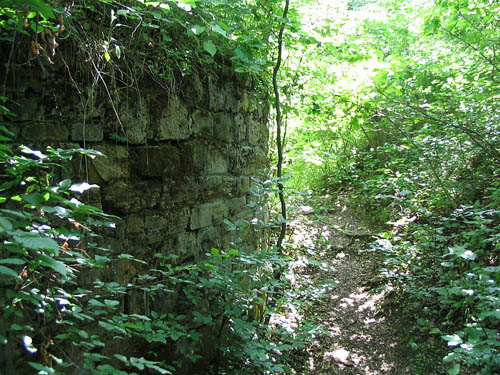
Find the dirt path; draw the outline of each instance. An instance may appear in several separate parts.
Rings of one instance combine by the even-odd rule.
[[[334,280],[336,285],[324,293],[322,298],[311,298],[312,303],[305,318],[315,318],[325,330],[324,334],[318,335],[312,345],[300,354],[300,365],[296,370],[296,374],[313,375],[331,375],[340,374],[347,375],[410,374],[408,352],[401,338],[403,330],[409,329],[401,320],[386,317],[380,307],[386,297],[386,292],[377,291],[376,284],[378,270],[382,265],[383,259],[374,252],[364,251],[377,231],[362,222],[340,203],[334,211],[325,212],[319,217],[306,206],[299,207],[296,221],[293,227],[292,242],[305,257],[311,256],[320,260],[321,264],[303,266],[307,263],[299,259],[296,263],[297,283],[309,282],[311,286],[324,284],[327,280]]]

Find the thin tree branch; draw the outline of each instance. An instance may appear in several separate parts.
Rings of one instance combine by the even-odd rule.
[[[287,215],[286,202],[284,196],[284,187],[281,181],[282,174],[283,154],[283,146],[281,134],[282,120],[280,97],[278,85],[278,74],[281,66],[283,45],[283,36],[286,25],[286,20],[288,13],[290,0],[285,0],[285,7],[283,12],[282,21],[278,37],[278,55],[276,63],[273,69],[273,73],[272,80],[275,99],[276,121],[276,140],[278,152],[277,172],[278,184],[278,192],[281,208],[281,214],[284,220],[281,224],[281,229],[277,244],[278,251],[281,251],[283,242],[286,232],[286,219]]]

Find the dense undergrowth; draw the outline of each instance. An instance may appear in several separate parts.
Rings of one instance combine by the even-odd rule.
[[[287,281],[275,280],[275,269],[286,271],[290,260],[273,249],[239,251],[236,246],[228,250],[213,249],[195,264],[178,264],[175,257],[159,253],[147,261],[125,253],[116,253],[105,247],[103,239],[114,229],[117,218],[106,214],[99,209],[85,203],[85,192],[98,186],[64,180],[64,165],[79,155],[96,156],[99,152],[83,149],[66,150],[51,148],[41,151],[23,146],[19,149],[4,144],[0,151],[2,174],[0,213],[1,256],[0,265],[1,299],[3,310],[0,318],[1,362],[6,374],[21,373],[54,374],[75,373],[107,375],[148,374],[173,374],[194,362],[197,369],[216,374],[264,374],[289,373],[293,362],[291,353],[307,344],[314,334],[315,326],[303,321],[294,328],[267,325],[264,320],[271,314],[281,313],[294,304],[300,310],[298,303],[291,294],[275,293],[287,288]],[[124,283],[110,273],[119,266],[141,269],[134,279]],[[157,302],[179,293],[176,312],[159,312]],[[255,216],[256,205],[245,217],[235,223],[227,223],[231,230],[243,230]],[[126,305],[129,298],[140,298],[144,312],[127,311]],[[254,193],[265,204],[269,186],[255,184]],[[211,350],[215,360],[208,363],[202,356]],[[3,128],[3,140],[9,140],[9,131]],[[141,353],[137,352],[137,343],[141,345]]]
[[[311,95],[303,98],[301,105],[307,116],[289,137],[291,171],[299,177],[295,183],[297,187],[337,193],[347,192],[363,214],[393,227],[373,244],[373,250],[384,252],[386,259],[383,274],[389,287],[394,289],[395,306],[415,324],[408,337],[410,347],[417,353],[415,374],[497,374],[500,370],[500,263],[500,190],[499,61],[497,51],[500,32],[498,6],[495,2],[456,0],[405,4],[394,2],[365,3],[344,13],[346,17],[337,26],[337,37],[350,45],[347,52],[335,37],[322,45],[332,54],[327,59],[333,66],[332,91],[315,91],[322,83],[313,76],[308,84]],[[316,27],[317,34],[326,38],[327,26]]]

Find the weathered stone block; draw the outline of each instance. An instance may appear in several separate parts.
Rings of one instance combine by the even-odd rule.
[[[199,232],[197,240],[198,245],[198,249],[202,254],[207,253],[213,248],[220,248],[221,244],[220,235],[218,231],[214,228],[210,227]]]
[[[105,185],[103,188],[103,208],[108,212],[115,213],[120,215],[140,212],[146,209],[155,208],[160,206],[162,191],[161,183],[156,183],[149,181],[143,181],[135,183],[129,182],[121,182]]]
[[[214,125],[215,123],[214,135],[216,139],[226,142],[230,142],[232,140],[232,136],[231,132],[233,124],[232,123],[232,118],[228,113],[220,112],[215,114],[214,119],[215,117]]]
[[[223,184],[222,179],[223,177],[219,175],[212,175],[210,176],[204,176],[199,179],[199,183],[201,191],[201,193],[206,199],[210,199],[218,197],[222,195],[222,186]]]
[[[248,165],[249,159],[254,157],[254,148],[246,146],[241,146],[237,147],[235,146],[232,153],[229,156],[229,169],[233,174],[238,175],[245,175],[242,170]]]
[[[247,92],[243,92],[240,99],[239,100],[237,106],[238,104],[238,112],[248,112],[249,108],[249,101],[248,94]]]
[[[142,215],[128,215],[126,219],[126,229],[127,233],[132,234],[140,233],[144,231],[144,216]]]
[[[243,177],[238,178],[237,185],[237,191],[236,191],[239,195],[246,194],[250,191],[251,182],[250,177],[243,176]]]
[[[247,125],[245,119],[242,114],[237,114],[234,118],[234,124],[232,128],[232,131],[233,141],[239,143],[245,141],[246,137],[247,129]]]
[[[115,145],[97,145],[93,148],[103,153],[106,156],[99,156],[91,160],[90,164],[94,169],[97,175],[93,177],[99,182],[103,181],[107,182],[113,179],[124,178],[128,178],[130,175],[128,161],[129,163],[129,152],[127,146]]]
[[[174,211],[175,219],[174,217],[173,223],[173,227],[175,232],[179,232],[180,230],[184,231],[188,229],[188,225],[190,220],[191,215],[191,211],[189,208],[185,207],[184,208],[180,208]]]
[[[229,215],[229,202],[226,200],[220,200],[211,204],[213,205],[212,212],[213,212],[212,217],[214,223],[216,223],[220,222]]]
[[[213,210],[213,206],[212,202],[207,204],[204,204],[198,207],[193,209],[190,220],[190,230],[194,230],[210,226],[212,224]]]
[[[150,135],[151,130],[150,117],[150,112],[147,101],[142,97],[137,97],[133,99],[124,100],[121,106],[122,110],[120,112],[120,123],[116,126],[125,130],[125,136],[129,144],[144,144]]]
[[[247,117],[246,121],[248,129],[248,134],[247,138],[250,145],[256,145],[263,142],[262,141],[263,139],[267,139],[268,133],[267,135],[267,131],[262,128],[261,124],[249,117]]]
[[[101,124],[89,122],[90,123],[76,123],[72,125],[71,134],[71,140],[74,141],[90,141],[88,142],[103,141],[103,128]]]
[[[6,91],[2,94],[12,100],[5,103],[13,115],[5,115],[9,120],[15,122],[21,122],[32,121],[40,119],[47,118],[46,114],[40,99],[42,96],[46,86],[37,73],[25,75],[21,73],[20,77],[16,71],[16,74],[8,75],[5,79],[3,87]]]
[[[182,90],[185,101],[189,106],[194,106],[199,107],[206,106],[205,103],[201,103],[205,100],[205,90],[199,76],[197,72],[193,72],[190,77],[184,77],[184,83]]]
[[[217,222],[222,221],[224,217],[227,217],[229,210],[229,206],[227,201],[220,200],[219,201],[203,204],[193,209],[192,212],[190,224],[190,228],[194,230],[210,226],[213,222]]]
[[[89,105],[84,106],[83,107],[79,101],[75,103],[80,113],[78,117],[81,118],[104,118],[104,115],[109,111],[113,111],[109,103],[109,97],[102,98],[101,95],[99,94],[105,94],[101,92],[101,87],[93,84],[83,88],[83,97],[89,101]],[[81,100],[82,96],[80,95],[75,96]],[[103,100],[97,99],[101,97]],[[73,95],[74,99],[76,97]]]
[[[171,224],[175,222],[175,218],[171,217],[168,213],[149,212],[145,212],[145,223],[146,233],[145,240],[147,244],[161,243],[165,238],[168,234],[173,232]]]
[[[224,175],[226,176],[222,176],[222,181],[221,192],[220,196],[226,198],[233,196],[236,191],[238,177],[231,176],[229,175]]]
[[[266,154],[260,147],[255,147],[246,159],[246,163],[244,163],[242,170],[242,174],[248,176],[255,175],[258,169],[263,167],[267,164],[268,160]]]
[[[214,119],[211,114],[202,112],[198,110],[191,115],[192,121],[193,119],[192,126],[193,132],[194,134],[203,138],[211,138],[214,131]]]
[[[172,209],[172,207],[180,205],[187,206],[191,206],[197,202],[199,202],[201,191],[203,190],[200,184],[200,178],[195,176],[182,176],[182,178],[172,179],[163,179],[163,191],[164,193],[162,198],[161,207],[167,209]]]
[[[234,112],[232,113],[238,112],[238,101],[237,97],[238,93],[235,89],[234,83],[230,81],[226,81],[225,86],[224,84],[225,105],[225,109],[230,112]]]
[[[8,115],[9,120],[16,122],[32,121],[40,118],[39,109],[39,103],[38,98],[34,97],[29,98],[21,98],[16,100],[17,105],[10,106],[10,109],[13,115]]]
[[[242,211],[246,206],[246,197],[236,197],[238,198],[233,198],[229,200],[229,205],[228,203],[229,209],[229,213],[230,215],[234,215]]]
[[[103,207],[107,212],[111,212],[115,214],[119,214],[128,213],[131,208],[133,207],[134,203],[129,197],[133,194],[133,190],[131,186],[124,182],[119,182],[111,185],[107,185],[103,187]]]
[[[263,100],[259,100],[258,99],[257,104],[256,112],[257,118],[260,121],[266,122],[264,121],[268,118],[270,111],[270,103],[262,101]]]
[[[174,248],[170,250],[178,256],[178,262],[182,262],[189,258],[194,258],[193,260],[197,259],[199,255],[199,246],[197,246],[197,237],[195,232],[183,232],[177,234]]]
[[[159,213],[146,212],[145,214],[144,212],[145,218],[145,227],[146,227],[148,231],[156,231],[160,230],[166,232],[168,227],[170,223],[170,219],[172,219],[167,216]]]
[[[208,152],[209,146],[205,143],[201,141],[192,141],[185,144],[182,148],[183,163],[184,175],[196,175],[202,173],[206,166],[206,162],[208,157]]]
[[[24,140],[36,142],[59,141],[68,141],[68,129],[64,125],[48,123],[28,123],[23,126],[21,134]]]
[[[206,163],[206,167],[205,171],[209,174],[225,174],[228,170],[228,159],[225,152],[217,149],[212,148],[207,152]]]
[[[159,146],[142,146],[134,148],[131,152],[133,157],[131,162],[136,173],[141,176],[147,177],[178,178],[183,174],[184,170],[179,149],[177,147],[170,145],[161,145]]]
[[[209,110],[216,112],[223,111],[225,108],[225,103],[226,97],[225,90],[219,86],[214,82],[214,79],[210,78],[209,81]]]
[[[160,112],[158,119],[158,131],[155,138],[158,140],[181,140],[189,138],[192,133],[191,119],[188,116],[188,110],[182,103],[179,97],[175,96],[171,96],[168,101],[168,104],[166,109]]]

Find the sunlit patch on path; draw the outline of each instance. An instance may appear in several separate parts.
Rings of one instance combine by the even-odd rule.
[[[296,374],[316,375],[355,374],[363,375],[396,374],[401,375],[410,374],[408,352],[401,339],[404,323],[391,320],[384,316],[379,307],[384,302],[385,292],[376,290],[371,286],[382,260],[379,255],[361,251],[375,231],[362,224],[346,207],[338,207],[333,211],[319,213],[302,208],[298,210],[297,218],[293,226],[292,242],[297,251],[304,254],[303,260],[298,259],[295,264],[295,283],[309,283],[312,291],[316,285],[323,285],[325,280],[334,280],[333,287],[316,300],[309,295],[312,304],[304,318],[315,318],[321,324],[323,331],[306,350],[300,353]],[[305,259],[317,259],[311,263]]]

